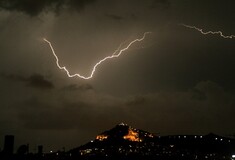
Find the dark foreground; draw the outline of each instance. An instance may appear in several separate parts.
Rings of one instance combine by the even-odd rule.
[[[5,143],[4,149],[0,154],[0,160],[235,160],[235,138],[224,137],[211,133],[207,135],[181,135],[159,136],[153,134],[145,131],[133,128],[125,124],[121,123],[113,128],[100,134],[93,140],[79,147],[66,151],[59,151],[51,153],[43,153],[43,146],[38,146],[38,153],[29,153],[29,145],[21,145],[15,154],[13,154],[13,136],[7,136],[6,138],[9,143]]]

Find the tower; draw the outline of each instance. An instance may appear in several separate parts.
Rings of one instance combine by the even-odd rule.
[[[40,145],[38,147],[38,155],[42,156],[43,154],[43,147],[44,146]]]
[[[12,155],[13,154],[14,146],[14,136],[12,135],[6,135],[5,137],[4,146],[3,150],[4,154],[8,155]]]

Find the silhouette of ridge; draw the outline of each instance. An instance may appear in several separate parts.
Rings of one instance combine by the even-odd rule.
[[[211,133],[207,135],[180,135],[158,136],[143,130],[134,128],[124,123],[120,123],[109,130],[107,130],[97,135],[95,139],[79,147],[73,149],[68,152],[72,157],[94,159],[136,159],[147,159],[151,160],[156,159],[168,160],[179,159],[189,160],[194,159],[208,159],[209,155],[211,159],[219,160],[222,159],[228,159],[230,160],[235,148],[235,140],[227,137],[224,137]]]

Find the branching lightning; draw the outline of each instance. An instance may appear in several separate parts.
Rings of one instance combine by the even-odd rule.
[[[217,34],[221,36],[222,38],[229,39],[235,38],[235,35],[224,35],[222,31],[202,31],[204,30],[196,27],[197,26],[192,26],[184,24],[178,24],[180,25],[188,28],[197,30],[198,31],[202,34],[206,35],[211,34],[215,34],[213,35]]]
[[[125,48],[121,49],[120,48],[122,47],[122,43],[119,47],[111,56],[108,56],[102,59],[95,64],[89,76],[84,76],[77,73],[73,74],[70,73],[68,69],[64,66],[61,66],[59,63],[59,59],[55,52],[55,51],[50,41],[49,42],[46,38],[42,39],[49,44],[47,45],[49,45],[52,52],[56,60],[57,67],[61,70],[64,70],[67,74],[67,76],[71,78],[72,77],[77,77],[87,80],[92,78],[98,66],[108,59],[117,58],[124,52],[130,48],[134,43],[143,41],[145,38],[147,34],[152,33],[150,32],[145,32],[143,36],[140,38],[134,40],[129,43]]]

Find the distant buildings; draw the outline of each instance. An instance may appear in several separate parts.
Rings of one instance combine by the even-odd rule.
[[[43,155],[43,147],[44,146],[40,145],[38,147],[38,155],[41,156]]]
[[[6,135],[5,137],[4,144],[3,153],[6,155],[12,155],[14,150],[14,136],[12,135]]]

